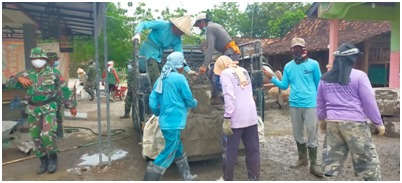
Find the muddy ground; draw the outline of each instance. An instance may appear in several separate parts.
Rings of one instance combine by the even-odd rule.
[[[111,149],[119,150],[128,153],[123,158],[113,161],[111,165],[101,166],[77,166],[84,160],[80,159],[85,155],[93,155],[100,152],[98,144],[86,147],[73,148],[78,145],[98,141],[98,137],[85,129],[77,132],[67,133],[64,141],[59,143],[60,150],[73,149],[59,153],[59,168],[55,174],[47,174],[37,175],[36,171],[40,162],[36,158],[2,166],[2,181],[41,180],[92,181],[111,181],[115,180],[124,181],[142,181],[147,164],[141,156],[141,149],[138,133],[134,131],[131,119],[118,119],[123,113],[123,101],[110,102],[110,125],[111,129],[124,129],[130,136],[124,139],[111,142]],[[276,180],[287,181],[360,180],[360,178],[354,176],[350,156],[347,161],[344,174],[336,178],[317,178],[308,172],[308,168],[290,169],[289,165],[297,159],[296,145],[293,139],[288,108],[278,109],[274,103],[269,102],[266,113],[265,126],[265,143],[261,145],[261,180],[268,181]],[[375,136],[374,140],[381,163],[382,180],[400,181],[400,138],[379,137]],[[192,172],[198,174],[199,180],[212,181],[218,179],[221,175],[221,164],[220,159],[208,160],[190,163]],[[98,127],[96,102],[89,102],[85,100],[79,100],[78,112],[88,112],[88,120],[65,120],[65,125],[70,126],[87,127],[97,131]],[[2,163],[28,156],[14,147],[3,148],[2,155]],[[244,157],[239,157],[235,170],[235,180],[243,181],[247,180],[247,176]],[[172,165],[166,172],[162,179],[168,181],[181,180],[176,166]],[[106,119],[104,99],[102,99],[102,118]],[[323,139],[323,134],[319,135],[319,152],[321,152]],[[102,121],[102,131],[106,131],[106,121]],[[117,135],[110,138],[122,138],[124,135]],[[317,162],[321,165],[321,153]],[[102,159],[107,162],[107,157]]]

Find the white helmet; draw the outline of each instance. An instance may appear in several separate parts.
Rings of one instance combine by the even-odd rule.
[[[198,14],[195,20],[195,24],[194,22],[193,26],[198,26],[199,21],[202,20],[206,20],[206,22],[209,22],[210,21],[207,14],[205,13],[201,13],[199,14]]]

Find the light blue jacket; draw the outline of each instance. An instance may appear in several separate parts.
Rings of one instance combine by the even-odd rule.
[[[139,66],[142,71],[145,71],[145,65],[146,61],[150,58],[154,59],[160,63],[163,55],[163,50],[172,48],[174,51],[183,52],[181,36],[175,35],[172,30],[172,25],[170,22],[162,20],[154,20],[150,21],[145,21],[141,22],[136,26],[135,33],[141,33],[145,29],[150,29],[152,30],[149,34],[147,39],[143,41],[140,47],[140,55],[145,57],[145,60],[140,58]],[[184,68],[186,72],[191,69],[187,66]]]
[[[159,123],[161,130],[183,129],[185,128],[188,110],[188,108],[195,108],[197,105],[197,101],[193,97],[188,83],[186,79],[183,75],[176,72],[171,72],[168,77],[162,80],[163,84],[162,94],[156,93],[155,89],[160,79],[155,82],[153,89],[149,98],[149,105],[152,112],[157,116],[159,116]]]
[[[308,60],[300,64],[296,64],[293,60],[287,63],[284,68],[283,74],[282,81],[278,80],[275,76],[271,79],[272,83],[284,90],[285,90],[290,86],[289,107],[310,108],[316,108],[317,89],[321,78],[321,73],[319,65],[317,61],[313,59],[308,58]]]

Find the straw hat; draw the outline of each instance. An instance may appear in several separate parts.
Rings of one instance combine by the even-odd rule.
[[[292,39],[291,43],[291,47],[298,46],[306,47],[305,46],[305,40],[301,38],[297,37],[296,37]]]
[[[191,19],[189,15],[186,15],[186,16],[175,18],[171,18],[170,21],[171,22],[178,28],[183,32],[188,35],[191,35]]]
[[[78,68],[77,70],[77,74],[84,73],[84,70],[82,68]]]

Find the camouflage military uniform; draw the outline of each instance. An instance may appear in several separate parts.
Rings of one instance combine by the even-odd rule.
[[[87,73],[87,82],[85,84],[84,89],[91,97],[91,101],[93,100],[95,96],[94,91],[96,88],[96,76],[97,74],[95,66],[91,63],[88,68]]]
[[[72,96],[70,90],[58,71],[45,64],[43,69],[38,72],[34,69],[32,69],[19,73],[8,80],[6,86],[12,88],[24,88],[18,81],[18,77],[23,76],[33,81],[33,84],[27,88],[27,94],[25,98],[29,103],[24,111],[29,115],[27,120],[30,127],[30,133],[33,139],[35,146],[35,155],[39,158],[48,155],[58,153],[58,148],[55,142],[55,133],[57,128],[56,117],[56,112],[58,108],[56,96],[62,94],[63,96],[63,101],[66,108],[75,108],[76,102],[72,100]],[[35,54],[32,50],[31,57]]]
[[[58,105],[56,113],[57,128],[56,133],[57,138],[62,139],[63,139],[64,135],[63,124],[63,120],[64,112],[62,102],[62,94],[58,95],[56,95],[57,101],[57,105]],[[49,59],[59,59],[58,55],[54,52],[48,52],[47,55]],[[61,74],[59,70],[53,66],[52,66],[56,73],[57,72],[61,77]],[[58,93],[62,93],[60,87]]]
[[[350,151],[352,157],[353,167],[356,176],[361,176],[366,180],[381,180],[380,165],[379,158],[377,154],[375,146],[372,141],[370,129],[367,123],[350,122],[342,121],[327,121],[326,138],[324,144],[323,157],[323,167],[326,176],[339,176],[342,172],[344,163]]]
[[[133,85],[134,75],[132,70],[131,69],[127,69],[127,86],[128,88],[126,97],[124,103],[125,101],[124,109],[125,107],[125,112],[124,116],[123,116],[119,118],[129,118],[129,114],[132,106],[133,92]]]

